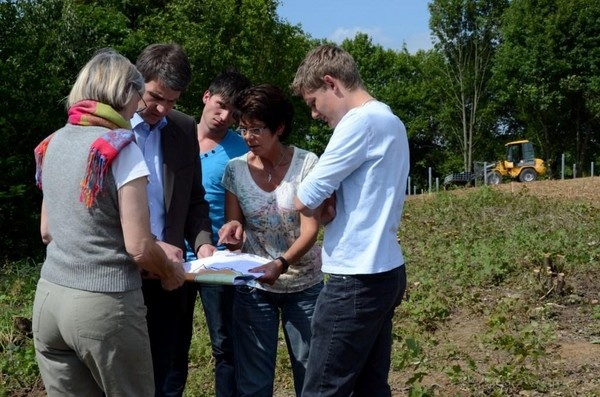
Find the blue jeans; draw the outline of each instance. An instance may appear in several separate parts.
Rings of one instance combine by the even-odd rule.
[[[169,397],[178,397],[183,395],[188,373],[188,365],[189,351],[193,330],[193,319],[196,295],[199,292],[201,298],[212,347],[212,353],[215,360],[215,397],[234,397],[236,393],[234,366],[232,332],[234,286],[186,283],[188,288],[185,314],[177,342],[177,347],[174,359],[174,365],[168,376],[167,387]]]
[[[320,295],[316,305],[312,326],[312,340],[302,397],[327,396],[376,396],[380,397],[391,396],[388,379],[391,357],[392,333],[392,319],[395,309],[401,302],[406,286],[406,275],[404,265],[390,271],[369,275],[331,275]]]
[[[317,298],[323,286],[322,282],[301,291],[293,293],[275,293],[248,287],[236,287],[234,298],[234,348],[236,360],[236,377],[238,388],[238,396],[271,397],[273,393],[280,315],[293,373],[296,395],[300,396],[304,379],[309,352],[311,333],[310,325],[314,311]]]
[[[214,285],[202,285],[200,288],[200,294],[209,331],[212,347],[212,353],[215,360],[215,396],[220,397],[230,396],[234,397],[236,394],[234,353],[233,348],[233,310],[234,286]]]

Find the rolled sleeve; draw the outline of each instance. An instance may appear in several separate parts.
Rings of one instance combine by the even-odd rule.
[[[297,192],[297,197],[300,202],[310,209],[314,209],[318,207],[325,198],[321,199],[320,195],[312,188],[310,181],[306,180],[299,185]]]

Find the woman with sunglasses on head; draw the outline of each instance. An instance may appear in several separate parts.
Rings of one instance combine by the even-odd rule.
[[[229,221],[219,230],[220,243],[226,243],[230,248],[272,259],[272,261],[252,270],[261,273],[256,287],[236,287],[234,299],[234,352],[236,359],[236,376],[239,396],[272,396],[273,389],[280,316],[292,366],[296,395],[300,395],[303,383],[311,336],[310,325],[316,300],[323,285],[320,250],[315,244],[319,228],[317,218],[302,216],[294,207],[294,199],[298,185],[318,161],[316,154],[282,143],[290,134],[294,108],[279,88],[271,85],[259,85],[247,89],[240,94],[235,103],[239,120],[239,131],[250,149],[249,153],[231,160],[226,167],[222,182],[226,192],[225,216]]]
[[[161,277],[163,288],[170,290],[182,286],[185,276],[182,266],[169,260],[151,235],[146,190],[148,170],[140,150],[133,142],[134,138],[129,121],[135,112],[144,89],[144,81],[140,73],[126,58],[112,50],[101,50],[80,71],[68,98],[68,123],[40,143],[35,149],[36,165],[36,182],[43,192],[40,229],[47,251],[36,292],[33,310],[33,331],[37,362],[48,396],[136,396],[145,397],[154,395],[153,372],[141,285],[140,268]]]

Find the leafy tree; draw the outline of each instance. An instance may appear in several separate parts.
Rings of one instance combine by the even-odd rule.
[[[493,120],[485,119],[485,108],[488,104],[487,88],[490,80],[492,61],[499,42],[498,29],[501,15],[508,4],[508,0],[433,0],[429,5],[431,15],[430,26],[432,33],[438,40],[434,47],[442,54],[444,61],[442,71],[446,77],[446,83],[439,87],[444,90],[444,103],[445,121],[441,127],[452,135],[446,134],[446,139],[457,143],[463,155],[463,170],[470,170],[473,158],[473,150],[477,143],[495,129]]]
[[[42,196],[34,185],[34,170],[33,149],[40,140],[64,124],[66,116],[63,100],[67,95],[79,69],[97,49],[118,43],[119,39],[127,36],[126,20],[121,14],[82,3],[54,0],[35,2],[19,0],[0,3],[0,17],[3,33],[0,43],[0,134],[0,223],[4,226],[0,231],[0,250],[2,259],[18,258],[41,255],[41,240],[39,234],[39,210]]]
[[[189,0],[176,0],[168,3],[164,12],[138,17],[138,29],[135,33],[135,41],[144,44],[139,47],[158,41],[179,43],[185,50],[189,57],[193,67],[193,79],[188,91],[178,103],[179,107],[188,113],[199,115],[201,104],[201,96],[211,80],[218,74],[226,69],[235,68],[245,74],[255,83],[269,82],[286,89],[293,77],[297,66],[313,44],[298,27],[283,23],[276,15],[277,1],[269,0],[207,0],[200,2]],[[308,121],[298,111],[303,126]],[[156,26],[162,27],[158,32]]]
[[[67,95],[78,70],[97,48],[116,44],[119,35],[126,36],[125,19],[114,13],[104,11],[93,5],[66,1],[52,0],[34,2],[18,1],[0,3],[0,19],[3,33],[0,42],[0,133],[0,223],[4,226],[0,231],[0,260],[21,258],[25,256],[39,257],[43,251],[39,234],[39,211],[42,194],[35,188],[33,178],[34,172],[33,149],[40,140],[64,124],[66,116],[63,100]]]
[[[34,164],[32,151],[40,140],[64,124],[67,115],[63,100],[67,95],[80,67],[100,48],[111,46],[133,60],[146,45],[156,42],[177,42],[186,50],[192,64],[194,78],[188,92],[183,95],[177,107],[191,114],[198,112],[201,95],[211,79],[221,71],[234,67],[247,74],[255,83],[270,82],[286,88],[291,80],[300,61],[315,41],[307,38],[300,28],[281,22],[276,15],[277,0],[207,0],[200,2],[188,0],[119,1],[45,0],[17,0],[9,2],[0,2],[0,27],[3,33],[0,37],[0,99],[0,224],[9,226],[0,230],[0,259],[21,258],[25,255],[38,256],[43,252],[39,235],[39,209],[42,194],[33,186]],[[311,139],[310,114],[298,98],[293,101],[302,108],[296,120],[298,134],[291,138],[301,146],[306,142],[318,143],[319,139]]]
[[[398,98],[400,105],[399,114],[405,121],[409,135],[409,143],[411,150],[411,177],[415,186],[426,186],[429,168],[433,167],[433,177],[441,177],[462,167],[462,159],[461,152],[454,147],[444,136],[445,122],[447,118],[444,105],[445,97],[446,75],[438,72],[443,68],[444,60],[440,52],[436,50],[420,51],[413,55],[405,53],[402,57],[402,61],[407,64],[408,71],[405,75],[405,81],[400,87],[403,92],[398,94]]]
[[[594,1],[582,0],[513,0],[505,16],[502,28],[503,45],[499,51],[495,67],[495,74],[499,91],[499,98],[504,106],[513,111],[513,117],[523,125],[528,137],[540,144],[546,157],[554,164],[554,172],[558,165],[561,154],[566,153],[574,158],[578,169],[582,169],[599,153],[600,78],[600,4]]]

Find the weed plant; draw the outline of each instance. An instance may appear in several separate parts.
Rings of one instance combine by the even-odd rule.
[[[564,396],[575,395],[564,384],[569,375],[552,366],[551,358],[556,337],[556,307],[568,306],[584,286],[576,280],[599,280],[600,274],[597,264],[600,257],[600,211],[586,204],[535,197],[524,191],[514,194],[484,187],[410,197],[406,203],[402,226],[398,236],[404,250],[409,284],[405,301],[397,310],[394,320],[392,364],[390,378],[394,396],[497,396],[536,395],[558,390]],[[18,333],[14,326],[14,316],[30,317],[39,266],[27,261],[6,264],[1,268],[0,299],[0,396],[10,396],[29,388],[39,380],[31,339]],[[195,330],[190,353],[190,373],[185,395],[189,397],[213,396],[214,368],[209,339],[202,309],[198,302],[195,318]],[[568,284],[563,293],[545,295],[548,286],[535,277],[534,269],[543,269],[547,256],[555,259],[554,270],[564,273]],[[290,396],[294,393],[290,366],[284,341],[281,336],[277,361],[276,396]],[[590,323],[600,332],[600,308],[582,304]]]
[[[31,312],[36,285],[39,273],[39,266],[28,260],[4,264],[0,269],[0,397],[10,396],[17,391],[28,390],[38,383],[39,379],[38,369],[35,359],[35,354],[31,340],[30,327]],[[24,321],[19,329],[19,320]]]
[[[477,189],[414,197],[407,202],[399,240],[404,248],[409,281],[408,300],[399,307],[395,319],[395,330],[398,335],[394,357],[402,357],[402,340],[416,340],[422,347],[420,373],[427,372],[429,376],[419,376],[421,390],[427,384],[439,395],[512,396],[533,391],[544,393],[559,383],[547,374],[557,326],[549,317],[532,318],[532,312],[542,300],[559,304],[564,303],[570,290],[578,288],[576,280],[600,275],[597,265],[600,252],[600,215],[598,209],[586,204],[536,197],[523,192],[515,194],[484,187]],[[561,294],[544,295],[547,291],[534,276],[534,269],[542,269],[547,257],[554,258],[554,271],[564,273],[569,285]],[[453,328],[452,332],[470,332],[470,339],[459,347],[444,339],[449,322]],[[479,324],[480,328],[468,329],[472,324],[452,323],[453,316]],[[399,375],[408,390],[412,390],[410,374]],[[448,383],[456,385],[452,392],[448,388]],[[440,373],[446,376],[439,382]],[[438,390],[440,383],[446,387]]]

